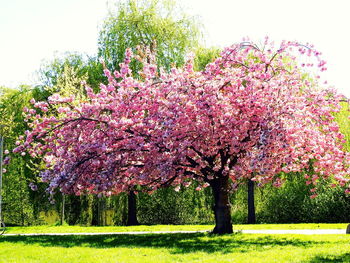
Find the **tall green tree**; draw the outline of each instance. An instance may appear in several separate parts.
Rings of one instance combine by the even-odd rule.
[[[169,70],[173,64],[180,65],[184,64],[185,56],[190,50],[194,50],[200,42],[201,38],[201,33],[199,24],[196,19],[185,14],[175,3],[175,1],[163,0],[153,0],[149,1],[143,0],[139,1],[133,0],[130,0],[117,3],[114,11],[112,9],[103,24],[99,35],[98,44],[98,54],[105,60],[107,67],[111,70],[119,69],[119,63],[123,62],[125,49],[130,47],[135,53],[137,46],[148,47],[151,52],[156,52],[157,65]],[[141,65],[134,61],[133,67],[136,73],[140,70]]]
[[[41,66],[37,73],[40,81],[40,85],[41,89],[46,91],[48,95],[55,93],[60,93],[61,95],[84,94],[84,88],[81,81],[87,82],[86,83],[95,90],[98,90],[99,84],[107,81],[103,73],[103,67],[99,60],[94,56],[89,56],[85,54],[74,52],[66,52],[62,54],[57,54],[51,59],[44,62]]]
[[[27,86],[22,86],[17,89],[13,89],[0,87],[0,125],[4,125],[2,131],[5,138],[5,145],[6,153],[5,157],[10,157],[12,158],[8,165],[5,166],[6,172],[3,179],[4,220],[10,224],[25,225],[39,223],[38,212],[50,203],[43,201],[44,187],[39,191],[35,192],[30,189],[29,184],[35,181],[35,168],[39,162],[28,155],[20,156],[11,154],[12,150],[15,146],[17,138],[27,130],[28,126],[23,115],[22,111],[24,107],[29,107],[29,100],[34,97],[39,100],[43,98],[42,93],[38,89]]]

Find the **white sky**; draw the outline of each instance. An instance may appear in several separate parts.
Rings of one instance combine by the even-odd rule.
[[[246,35],[255,40],[260,40],[267,35],[277,42],[283,39],[288,40],[296,40],[303,43],[308,42],[314,44],[317,49],[323,53],[323,57],[328,63],[327,79],[329,83],[333,85],[342,93],[350,97],[350,85],[347,74],[350,74],[350,53],[347,49],[350,45],[350,0],[252,0],[248,1],[236,0],[179,0],[180,4],[188,14],[199,16],[206,30],[207,45],[224,46],[241,41]],[[0,0],[0,85],[14,87],[22,83],[34,84],[34,73],[39,67],[43,59],[51,59],[55,52],[76,51],[94,54],[97,49],[97,38],[98,28],[107,12],[107,0]]]

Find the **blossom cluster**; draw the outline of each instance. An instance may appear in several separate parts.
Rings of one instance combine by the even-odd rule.
[[[131,50],[127,49],[125,61],[120,64],[120,70],[113,73],[105,69],[109,84],[101,84],[99,92],[95,93],[90,87],[86,87],[86,98],[72,105],[73,97],[63,98],[56,94],[51,96],[47,102],[32,102],[35,109],[24,109],[31,128],[19,141],[15,152],[43,158],[47,167],[41,174],[42,181],[49,182],[49,189],[52,193],[57,188],[66,193],[102,193],[108,195],[130,190],[136,184],[150,191],[166,185],[189,185],[191,180],[198,180],[204,188],[219,177],[229,177],[235,185],[248,178],[263,184],[271,181],[278,187],[283,181],[280,174],[303,171],[307,172],[305,178],[307,183],[315,185],[314,192],[321,177],[349,188],[349,154],[343,151],[344,136],[340,132],[332,114],[340,109],[339,102],[341,98],[335,91],[318,89],[319,83],[305,76],[304,67],[313,67],[325,70],[325,62],[320,59],[320,52],[294,42],[283,42],[276,50],[267,40],[265,49],[260,49],[252,43],[246,42],[226,47],[217,59],[208,65],[203,72],[194,72],[191,57],[183,68],[172,68],[170,72],[165,72],[150,63],[145,63],[139,78],[133,77],[129,65],[133,57]],[[302,65],[298,64],[299,55],[311,57],[315,62]],[[49,112],[49,108],[55,108],[57,113]]]

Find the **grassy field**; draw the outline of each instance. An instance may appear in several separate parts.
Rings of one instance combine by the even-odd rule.
[[[140,231],[190,231],[211,230],[215,227],[212,225],[158,225],[148,226],[142,225],[140,226],[131,226],[127,227],[123,226],[115,226],[95,227],[73,226],[41,226],[19,227],[9,227],[6,229],[6,233],[74,233],[81,233],[86,232],[90,233],[103,232],[117,232]],[[347,224],[260,224],[258,225],[234,225],[234,230],[259,229],[344,229],[345,232]]]
[[[217,236],[206,233],[193,233],[187,234],[153,234],[133,235],[71,236],[0,236],[0,262],[13,263],[25,262],[30,263],[38,262],[43,263],[73,263],[140,262],[225,262],[299,262],[308,263],[325,262],[329,263],[342,262],[350,262],[350,235],[274,235],[252,234],[237,234]]]

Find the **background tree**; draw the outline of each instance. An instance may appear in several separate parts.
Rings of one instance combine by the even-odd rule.
[[[194,51],[194,62],[193,60],[194,66],[193,64],[194,68],[195,71],[199,71],[204,70],[206,66],[220,56],[221,51],[219,48],[215,47],[211,47],[207,48],[208,47],[198,46]]]
[[[67,52],[62,54],[56,54],[54,58],[43,63],[37,73],[40,81],[40,87],[50,95],[57,93],[68,96],[71,94],[84,94],[84,90],[80,81],[84,81],[95,90],[98,90],[100,83],[106,82],[106,79],[103,74],[103,67],[96,57],[86,55],[74,52]]]
[[[255,182],[249,179],[247,181],[247,201],[248,209],[247,223],[250,224],[255,224],[256,222],[255,202]]]
[[[161,0],[141,1],[130,0],[119,2],[116,6],[116,12],[111,11],[105,21],[100,31],[98,43],[99,48],[98,55],[104,59],[107,66],[112,72],[117,69],[120,69],[119,65],[124,59],[124,53],[127,48],[131,48],[134,53],[136,53],[136,46],[149,47],[151,52],[156,52],[156,61],[157,65],[167,70],[169,70],[173,64],[178,65],[182,65],[188,52],[195,49],[198,45],[201,38],[201,34],[199,28],[199,24],[197,20],[186,15],[175,3],[175,1]],[[142,65],[138,61],[132,61],[131,67],[135,75],[142,69]]]
[[[5,167],[6,173],[4,173],[3,193],[4,209],[4,218],[9,225],[26,225],[36,223],[40,223],[39,212],[48,208],[49,204],[45,195],[45,187],[41,187],[35,192],[30,189],[29,185],[36,181],[35,169],[39,161],[27,155],[21,156],[12,155],[11,152],[15,146],[16,138],[24,133],[28,128],[28,124],[24,121],[23,108],[30,105],[29,100],[34,97],[39,100],[43,99],[42,93],[38,89],[34,89],[29,86],[22,86],[17,89],[13,89],[0,87],[0,125],[5,125],[3,130],[5,139],[5,148],[9,153],[4,156],[8,159],[11,158],[11,162],[6,161],[7,165]]]

